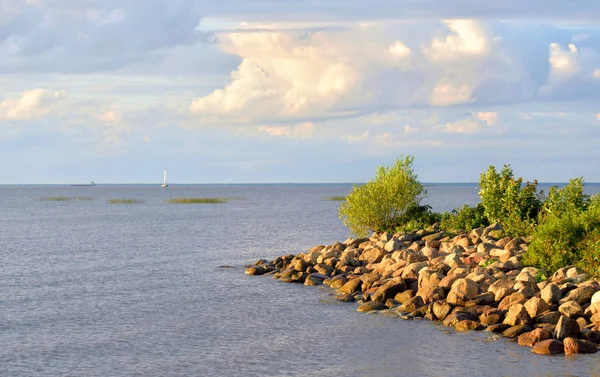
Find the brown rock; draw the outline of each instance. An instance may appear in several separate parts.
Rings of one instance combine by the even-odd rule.
[[[572,318],[581,317],[583,314],[583,310],[579,304],[575,301],[567,301],[559,306],[558,310],[559,312],[567,317]]]
[[[549,329],[541,328],[537,328],[532,331],[519,335],[518,340],[518,344],[522,346],[527,346],[531,347],[532,346],[540,341],[552,338],[552,333]]]
[[[551,324],[556,325],[562,315],[560,312],[556,311],[551,311],[549,312],[545,312],[541,314],[538,315],[535,319],[537,323],[544,324]]]
[[[568,337],[563,340],[564,346],[564,351],[566,355],[595,353],[599,350],[596,344],[586,340],[580,340],[572,337]]]
[[[364,261],[368,263],[377,263],[381,261],[384,255],[388,254],[387,253],[386,251],[376,247],[364,251],[360,257],[359,256],[359,260]]]
[[[401,278],[396,281],[391,281],[379,287],[375,293],[371,297],[372,301],[380,302],[384,302],[388,299],[393,298],[399,293],[404,291],[408,288],[405,283]]]
[[[593,286],[587,285],[589,286],[584,286],[571,290],[566,297],[561,300],[561,303],[568,301],[575,301],[579,304],[583,304],[590,301],[596,290]]]
[[[564,346],[562,342],[558,340],[552,339],[548,339],[539,342],[535,344],[532,348],[532,352],[537,354],[544,355],[551,355],[560,354],[564,353]]]
[[[456,305],[461,305],[472,298],[479,294],[479,288],[477,284],[471,280],[464,278],[460,278],[453,283],[449,293],[448,294],[446,301],[451,304]]]
[[[423,300],[420,296],[415,296],[405,303],[398,307],[398,311],[402,313],[411,313],[424,306],[425,304]]]
[[[449,327],[455,327],[458,323],[459,322],[463,320],[472,320],[471,316],[467,313],[463,312],[458,312],[454,313],[451,313],[445,317],[443,321],[443,325]]]
[[[471,330],[475,330],[479,331],[483,329],[484,327],[479,323],[473,320],[461,320],[456,324],[455,328],[457,332],[462,332]]]
[[[453,307],[445,301],[444,300],[440,300],[435,302],[432,304],[432,309],[433,313],[437,319],[443,321],[451,312]]]
[[[541,298],[548,303],[558,303],[561,298],[562,298],[562,293],[556,284],[552,283],[549,284],[541,290]]]
[[[264,266],[260,265],[256,265],[258,266],[253,266],[246,269],[245,272],[246,275],[261,275],[265,274],[267,270]]]
[[[554,337],[559,340],[562,340],[568,337],[573,337],[577,338],[580,333],[580,329],[579,325],[576,320],[567,317],[562,314],[556,326],[554,333]]]
[[[600,332],[592,330],[585,329],[582,333],[586,340],[590,341],[596,344],[600,344]]]
[[[522,304],[517,304],[512,306],[511,306],[503,322],[511,326],[521,325],[530,323],[531,319],[527,311]],[[501,310],[503,309],[498,308]]]
[[[520,335],[524,333],[532,331],[531,327],[529,325],[523,324],[522,325],[518,325],[510,327],[504,331],[503,332],[502,334],[506,337],[512,339],[516,338]],[[505,324],[503,324],[507,326],[509,325]]]
[[[500,323],[496,324],[487,326],[486,331],[489,331],[495,333],[502,333],[507,330],[510,326],[506,324],[502,323]]]
[[[526,302],[525,302],[524,306],[531,318],[534,318],[540,314],[548,310],[550,308],[549,307],[548,303],[540,298],[536,297],[532,297]]]
[[[351,280],[350,280],[346,283],[340,288],[338,289],[338,293],[347,294],[351,294],[360,291],[361,285],[362,287],[362,283],[361,279],[353,279]]]
[[[481,314],[479,318],[480,318],[480,322],[484,325],[488,326],[497,324],[503,321],[504,317],[503,311],[496,309],[490,309]]]
[[[377,302],[370,301],[360,305],[357,309],[357,311],[362,312],[367,312],[375,310],[383,310],[388,308],[385,304]]]
[[[412,290],[406,290],[402,292],[395,295],[394,299],[399,302],[403,304],[407,302],[415,296],[415,295]]]
[[[516,292],[506,297],[498,304],[498,309],[503,310],[508,310],[513,306],[519,304],[524,304],[527,300],[523,294],[519,292]]]

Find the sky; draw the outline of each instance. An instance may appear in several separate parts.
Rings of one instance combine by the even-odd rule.
[[[0,184],[49,183],[161,183],[164,166],[172,183],[363,182],[372,178],[378,165],[390,165],[402,155],[414,156],[414,169],[422,182],[476,182],[487,166],[510,164],[516,175],[545,182],[563,182],[582,175],[589,182],[600,182],[600,0],[505,0],[499,3],[476,0],[201,0],[0,0]]]

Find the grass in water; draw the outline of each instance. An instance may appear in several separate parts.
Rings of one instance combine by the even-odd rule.
[[[173,198],[171,199],[167,199],[166,201],[167,203],[184,204],[210,204],[225,203],[229,201],[227,198]]]
[[[107,202],[110,204],[132,204],[143,203],[143,200],[133,199],[109,199]]]
[[[329,201],[346,201],[346,197],[344,196],[328,196],[323,198],[322,199],[322,200]]]
[[[45,201],[90,201],[93,199],[90,197],[70,197],[62,196],[59,196],[55,197],[45,197],[40,199],[40,200]]]

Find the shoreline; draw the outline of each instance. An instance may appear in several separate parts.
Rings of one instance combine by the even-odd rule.
[[[519,345],[532,347],[532,352],[539,354],[573,354],[597,352],[600,339],[600,284],[578,267],[571,266],[559,269],[550,276],[535,268],[522,266],[521,259],[531,239],[524,237],[511,238],[502,236],[501,225],[495,224],[450,238],[437,229],[392,234],[388,233],[374,234],[369,238],[349,239],[329,245],[315,246],[305,253],[284,255],[270,261],[262,259],[245,269],[247,275],[270,275],[284,282],[314,286],[324,284],[333,289],[338,301],[359,303],[357,311],[393,313],[404,319],[421,318],[440,322],[459,331],[482,330],[494,332],[517,341]]]

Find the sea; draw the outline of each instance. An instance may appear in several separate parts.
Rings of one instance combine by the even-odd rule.
[[[527,348],[487,332],[459,333],[429,321],[406,321],[397,317],[356,312],[357,304],[337,302],[330,288],[281,283],[269,276],[245,276],[244,268],[260,258],[273,259],[279,255],[304,252],[315,245],[344,241],[349,235],[337,214],[339,203],[322,198],[349,194],[352,184],[176,185],[99,185],[89,187],[50,185],[0,186],[0,376],[389,376],[600,376],[600,354],[552,357],[535,355]],[[427,184],[428,195],[424,202],[439,212],[479,201],[476,184]],[[218,204],[171,204],[165,200],[180,197],[226,197],[232,200]],[[110,204],[111,199],[136,199],[138,203]],[[600,184],[587,184],[588,193],[600,193]]]

